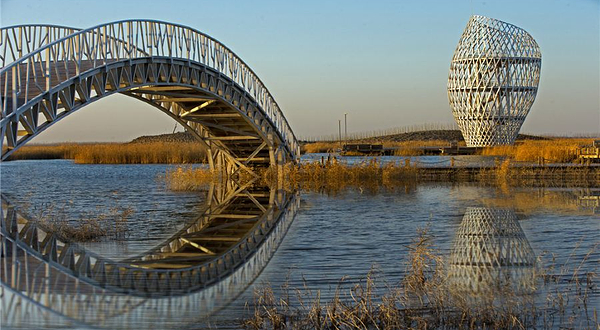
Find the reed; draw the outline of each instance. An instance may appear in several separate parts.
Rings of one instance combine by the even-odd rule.
[[[68,242],[80,242],[97,241],[107,237],[115,239],[121,239],[129,236],[128,220],[134,211],[130,208],[112,207],[105,212],[98,214],[86,214],[76,221],[70,221],[65,214],[64,209],[57,209],[50,205],[43,208],[34,218],[36,223],[49,232]]]
[[[82,144],[40,145],[25,145],[8,158],[10,160],[43,159],[74,159],[75,163],[82,164],[182,164],[203,163],[206,159],[206,153],[200,144],[192,142],[152,142],[148,143],[104,143]]]
[[[206,153],[200,144],[196,143],[180,143],[154,142],[152,143],[103,144],[82,145],[78,145],[73,152],[73,156],[75,163],[82,164],[182,164],[203,163],[206,159]]]
[[[524,140],[517,144],[510,146],[500,146],[483,148],[480,154],[488,156],[500,156],[507,157],[514,161],[521,162],[538,162],[542,159],[547,162],[558,163],[566,163],[574,161],[577,157],[577,150],[581,147],[592,144],[593,139],[569,138],[558,138],[549,140]]]
[[[470,329],[583,328],[594,329],[598,326],[597,307],[590,306],[590,295],[593,291],[597,274],[591,272],[580,274],[581,265],[592,262],[590,257],[597,250],[597,246],[592,249],[577,268],[569,271],[563,267],[557,274],[557,268],[552,264],[535,273],[540,292],[547,292],[545,306],[537,306],[532,296],[516,294],[510,287],[501,286],[493,289],[493,294],[479,294],[458,291],[447,283],[448,275],[443,258],[433,244],[433,237],[423,228],[408,247],[409,251],[406,274],[399,284],[390,286],[384,283],[383,290],[377,288],[382,282],[375,270],[371,270],[360,283],[347,289],[339,285],[332,299],[322,302],[320,291],[313,292],[306,286],[302,288],[290,288],[288,284],[282,285],[280,298],[276,296],[272,287],[266,284],[256,289],[253,301],[248,303],[250,313],[241,324],[247,329],[434,329]],[[343,277],[339,283],[345,283]]]
[[[328,193],[336,193],[348,188],[356,188],[362,192],[365,191],[373,193],[378,191],[382,187],[388,188],[416,181],[419,169],[409,164],[400,165],[396,163],[390,163],[382,165],[377,159],[373,159],[352,165],[339,161],[335,158],[332,158],[323,163],[319,162],[305,163],[296,166],[292,165],[287,166],[284,170],[284,186],[289,189],[299,189],[307,191],[316,191]],[[271,181],[266,183],[273,184]]]
[[[262,179],[261,185],[270,186],[282,186],[286,189],[322,192],[330,194],[336,194],[348,188],[354,188],[361,192],[376,193],[381,189],[393,190],[400,187],[409,188],[421,182],[474,182],[501,187],[516,186],[559,186],[597,187],[600,181],[600,167],[536,167],[516,165],[508,159],[494,167],[488,168],[462,168],[458,167],[440,168],[421,168],[408,161],[401,163],[394,162],[382,164],[376,157],[351,165],[334,157],[315,162],[286,165],[283,170],[283,183],[278,183],[277,171],[273,168],[261,169],[257,170]],[[211,172],[208,168],[195,168],[184,166],[168,170],[165,178],[167,186],[174,190],[200,191],[210,182],[216,182],[225,179],[217,175],[220,171]]]
[[[164,179],[167,187],[174,191],[198,191],[204,189],[208,184],[218,181],[219,177],[216,175],[217,171],[211,171],[205,168],[194,168],[190,166],[179,166],[177,167],[167,169],[165,175]]]
[[[425,147],[440,146],[447,146],[449,145],[448,141],[436,140],[430,140],[426,141],[413,141],[391,142],[384,142],[383,144],[385,148],[393,148],[395,149],[393,154],[396,156],[419,156],[424,154],[424,152],[421,148]]]
[[[337,150],[341,149],[341,143],[337,142],[313,142],[315,143],[310,143],[302,145],[302,153],[332,153],[336,151]]]
[[[57,145],[26,145],[22,147],[11,155],[7,160],[35,160],[58,159],[73,159],[73,152],[77,145],[75,144],[59,144]]]

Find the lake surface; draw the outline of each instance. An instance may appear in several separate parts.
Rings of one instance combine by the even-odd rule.
[[[324,300],[332,297],[342,278],[344,288],[360,282],[371,269],[376,269],[378,276],[391,285],[398,283],[405,273],[409,246],[420,228],[427,227],[440,254],[449,257],[453,245],[471,222],[480,223],[490,221],[473,215],[476,210],[507,210],[511,215],[507,221],[517,233],[521,244],[528,243],[531,249],[527,254],[547,265],[551,262],[571,270],[581,267],[578,273],[599,272],[600,256],[600,207],[598,200],[600,189],[576,188],[497,188],[471,184],[443,184],[408,185],[370,195],[359,189],[351,189],[334,195],[306,192],[300,194],[300,208],[272,259],[246,289],[229,298],[228,305],[213,312],[208,321],[201,314],[173,320],[173,325],[179,328],[203,328],[209,326],[221,328],[238,328],[240,319],[249,312],[246,303],[253,300],[254,290],[268,284],[279,294],[281,285],[320,292]],[[0,170],[1,191],[16,205],[33,217],[44,209],[51,208],[71,221],[84,217],[98,216],[111,210],[129,208],[133,211],[127,222],[129,237],[83,244],[87,248],[106,257],[117,259],[139,254],[170,237],[187,224],[195,220],[205,201],[206,193],[177,193],[168,190],[160,178],[170,166],[158,165],[75,165],[70,160],[18,161],[2,163]],[[597,287],[589,299],[592,306],[600,308],[600,293]],[[390,157],[383,160],[402,162],[402,157]],[[426,158],[419,160],[423,164],[434,161]],[[321,155],[308,155],[316,160]],[[139,324],[140,328],[152,325]]]
[[[342,157],[336,154],[320,153],[302,155],[301,162],[306,163],[325,160],[329,158],[334,157],[338,160],[351,165],[367,162],[373,159],[377,159],[382,165],[392,163],[404,166],[408,162],[411,166],[428,167],[451,167],[452,165],[456,167],[483,167],[494,166],[502,158],[494,156],[465,155],[447,156],[438,156],[434,155],[422,156],[346,156]]]

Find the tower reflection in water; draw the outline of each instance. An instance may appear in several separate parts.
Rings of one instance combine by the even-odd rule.
[[[468,208],[456,233],[449,259],[449,284],[453,291],[476,302],[488,299],[494,299],[509,295],[526,295],[534,292],[535,286],[536,257],[523,231],[513,210],[481,207]]]
[[[151,325],[155,328],[179,327],[204,321],[232,301],[248,287],[264,268],[285,236],[299,206],[298,193],[258,185],[255,180],[243,184],[229,181],[211,186],[205,209],[195,222],[158,246],[137,257],[118,261],[104,258],[53,233],[34,220],[28,220],[2,195],[1,229],[0,320],[3,326],[23,328],[67,327],[138,328]]]

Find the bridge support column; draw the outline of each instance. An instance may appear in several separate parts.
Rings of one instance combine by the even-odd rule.
[[[277,155],[277,175],[278,187],[279,189],[283,189],[284,181],[284,167],[286,163],[285,155],[282,151],[282,147],[281,146],[276,150],[278,150]]]

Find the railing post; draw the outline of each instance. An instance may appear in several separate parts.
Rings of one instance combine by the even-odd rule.
[[[17,66],[13,66],[11,72],[12,70],[12,108],[11,113],[13,113],[17,111],[17,107],[18,105],[17,100],[18,95],[17,84]]]

